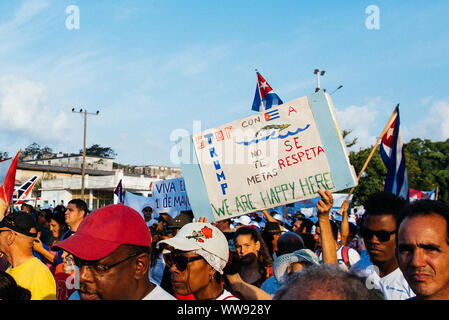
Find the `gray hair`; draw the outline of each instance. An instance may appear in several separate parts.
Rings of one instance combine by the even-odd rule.
[[[382,292],[377,289],[368,289],[363,278],[359,277],[353,273],[340,269],[337,265],[329,264],[321,264],[308,267],[290,276],[286,282],[275,293],[272,300],[384,300]]]

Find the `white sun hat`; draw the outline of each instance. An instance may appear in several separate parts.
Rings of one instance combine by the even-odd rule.
[[[158,241],[157,247],[164,243],[169,245],[178,250],[185,251],[190,251],[203,257],[214,269],[223,274],[223,269],[227,264],[229,256],[229,251],[228,242],[224,234],[217,228],[208,223],[193,222],[185,225],[178,232],[175,237],[169,239]]]

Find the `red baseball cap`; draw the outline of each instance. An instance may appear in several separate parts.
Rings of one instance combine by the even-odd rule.
[[[123,244],[150,247],[152,242],[151,233],[142,216],[135,210],[128,206],[119,203],[114,205],[109,205],[93,211],[83,220],[74,234],[67,239],[53,246],[52,249],[61,249],[66,251],[81,259],[91,261],[102,259],[111,253]]]

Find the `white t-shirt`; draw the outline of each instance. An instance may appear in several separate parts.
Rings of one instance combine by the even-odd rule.
[[[175,297],[171,295],[158,285],[156,285],[156,287],[146,296],[141,300],[176,300],[176,298]]]
[[[216,300],[240,300],[240,299],[234,296],[228,291],[224,289],[222,294],[218,297],[217,296]]]
[[[353,266],[360,260],[360,256],[359,254],[355,249],[349,248],[348,253],[349,266]],[[337,251],[337,257],[338,265],[342,270],[346,271],[350,270],[349,269],[345,263],[343,258],[342,253],[343,246],[340,246]],[[322,261],[322,251],[319,256],[319,259],[321,263]]]
[[[162,288],[160,286],[156,285],[154,289],[146,296],[141,300],[176,300],[176,298],[171,295]],[[80,300],[80,297],[78,291],[75,291],[69,298],[69,300]]]
[[[366,282],[368,289],[377,288],[382,291],[386,300],[405,300],[415,296],[415,294],[410,287],[399,268],[381,278],[379,277],[377,269],[372,263],[368,254],[362,256],[362,259],[350,269],[350,271],[362,277],[367,277]]]

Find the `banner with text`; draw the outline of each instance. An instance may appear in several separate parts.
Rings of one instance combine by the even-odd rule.
[[[316,111],[311,106],[309,97],[303,97],[268,110],[197,134],[191,137],[201,175],[197,173],[185,176],[189,192],[195,192],[192,187],[200,183],[198,177],[202,177],[212,215],[208,218],[213,221],[220,220],[316,197],[318,189],[325,189],[333,192],[356,185],[356,176],[349,162],[345,145],[339,131],[333,108],[328,95],[312,96]],[[194,210],[194,214],[207,216],[204,211],[199,213]],[[323,144],[321,131],[326,131]],[[194,173],[194,170],[185,171]]]
[[[153,187],[153,201],[155,205],[154,210],[159,213],[163,213],[164,212],[169,214],[173,217],[180,213],[182,211],[191,210],[190,204],[185,187],[184,178],[175,178],[177,179],[161,180],[154,182]]]

